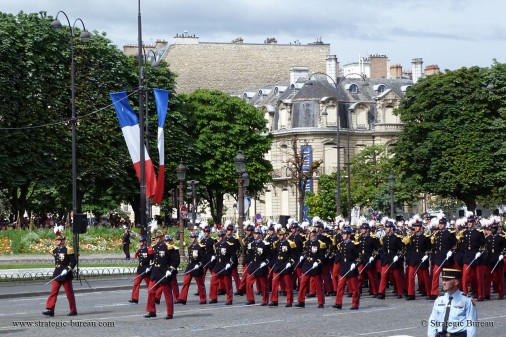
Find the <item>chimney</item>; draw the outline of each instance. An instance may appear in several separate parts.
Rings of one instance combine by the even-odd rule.
[[[338,72],[339,68],[339,63],[337,58],[336,55],[328,55],[326,59],[326,74],[330,76],[335,82],[331,83],[331,79],[327,78],[328,82],[331,84],[337,83]]]
[[[425,67],[425,76],[428,76],[438,74],[440,73],[440,68],[436,65],[429,65]]]
[[[370,68],[370,78],[372,79],[383,78],[387,78],[387,71],[388,73],[387,62],[388,60],[386,55],[371,55],[369,56]]]
[[[290,68],[290,86],[295,84],[299,78],[306,78],[307,80],[309,72],[308,67],[293,66],[291,67]]]
[[[422,68],[423,62],[422,58],[413,58],[411,64],[412,62],[412,79],[413,83],[417,83],[417,82],[422,76]]]
[[[395,64],[390,66],[390,76],[391,78],[400,79],[402,78],[402,66],[399,64]]]
[[[167,44],[168,44],[166,40],[158,39],[157,39],[155,43],[155,48],[161,48],[167,46]]]
[[[190,45],[199,44],[199,37],[195,36],[195,34],[191,35],[189,35],[187,31],[183,31],[185,32],[182,34],[176,34],[176,36],[174,36],[174,40],[175,44],[179,44]]]

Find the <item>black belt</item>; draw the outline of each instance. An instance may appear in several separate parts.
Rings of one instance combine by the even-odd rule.
[[[466,331],[462,331],[462,332],[453,333],[445,332],[439,332],[437,336],[440,337],[467,337],[467,333]]]

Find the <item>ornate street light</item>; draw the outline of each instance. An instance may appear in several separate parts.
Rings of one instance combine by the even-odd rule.
[[[86,219],[86,215],[79,214],[77,200],[77,152],[76,131],[77,124],[76,101],[75,67],[74,52],[74,41],[76,25],[79,21],[83,28],[80,34],[80,39],[84,42],[89,42],[91,35],[86,29],[83,20],[79,18],[77,18],[72,25],[66,13],[62,11],[59,11],[56,16],[55,20],[51,24],[51,28],[57,30],[62,28],[62,24],[58,19],[59,14],[63,14],[67,21],[70,31],[71,68],[71,113],[72,113],[70,122],[72,127],[72,201],[73,223],[73,243],[76,260],[78,263],[79,250],[78,234],[84,232],[81,227],[86,224],[82,224],[83,218]],[[75,229],[80,228],[79,231]]]
[[[234,159],[236,171],[238,177],[237,181],[238,185],[238,222],[239,234],[241,238],[243,233],[244,211],[244,181],[243,176],[246,172],[246,162],[245,157],[242,150],[238,150],[238,152]]]
[[[388,184],[390,192],[390,218],[393,218],[394,216],[394,186],[395,178],[393,174],[390,174],[388,178]]]
[[[179,182],[178,185],[178,203],[179,225],[179,244],[180,256],[184,256],[184,220],[181,213],[181,208],[184,202],[184,188],[186,173],[186,167],[181,160],[181,163],[176,167],[177,178]]]

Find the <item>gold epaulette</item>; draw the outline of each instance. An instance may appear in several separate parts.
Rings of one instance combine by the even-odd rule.
[[[267,234],[265,238],[264,237],[264,241],[266,241],[270,238],[270,234]]]
[[[227,244],[231,246],[235,246],[235,244],[229,241],[226,241]]]
[[[403,237],[399,237],[403,240],[402,241],[405,245],[409,245],[411,242],[411,236],[407,236]]]
[[[320,243],[320,248],[322,249],[326,249],[327,247],[326,248],[326,243],[320,240],[317,241]]]
[[[165,242],[166,245],[168,250],[172,250],[175,249],[175,246],[171,244],[169,244]]]
[[[296,243],[290,240],[286,240],[288,241],[290,246],[292,249],[297,247]]]
[[[69,255],[73,255],[74,253],[74,251],[72,247],[67,247],[67,254]]]
[[[199,245],[201,248],[205,248],[207,246],[205,244],[199,243]]]
[[[404,237],[405,236],[399,235],[401,234],[394,233],[395,236],[402,240]]]
[[[352,241],[354,245],[359,245],[360,243],[360,241],[353,240],[355,241]]]

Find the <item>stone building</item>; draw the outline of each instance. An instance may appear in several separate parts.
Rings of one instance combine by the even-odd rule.
[[[170,45],[164,40],[158,40],[153,44],[143,46],[148,56],[151,50],[157,55],[157,59],[161,58],[169,64],[171,71],[178,75],[176,92],[183,93],[190,93],[199,88],[213,89],[229,92],[262,86],[268,84],[273,84],[285,77],[286,72],[289,67],[299,64],[306,66],[312,72],[325,71],[325,57],[330,54],[330,45],[319,41],[304,45],[298,43],[284,44],[278,43],[275,38],[268,38],[262,43],[245,43],[242,38],[238,38],[229,43],[201,42],[197,36],[186,33],[174,36],[174,43]],[[137,45],[124,45],[123,50],[126,55],[138,55]]]
[[[264,111],[269,129],[273,136],[273,145],[266,157],[273,164],[272,182],[267,185],[265,192],[252,202],[249,215],[251,219],[257,212],[264,220],[271,219],[279,221],[290,216],[299,218],[297,199],[298,189],[291,180],[291,174],[286,161],[293,155],[291,144],[294,139],[299,150],[307,153],[307,161],[320,160],[324,163],[305,189],[316,191],[319,175],[334,173],[338,165],[337,126],[340,120],[339,132],[340,136],[339,164],[341,168],[345,168],[349,160],[367,146],[378,144],[387,144],[387,150],[396,143],[397,137],[402,128],[402,124],[398,116],[393,115],[393,110],[398,107],[402,98],[413,82],[409,79],[385,78],[387,73],[386,62],[371,63],[371,74],[375,76],[371,78],[338,77],[335,65],[338,59],[329,55],[325,74],[310,74],[308,67],[290,67],[289,80],[273,86],[265,86],[258,89],[236,94]],[[233,218],[234,209],[230,206],[226,218]],[[230,197],[228,203],[234,202]]]

